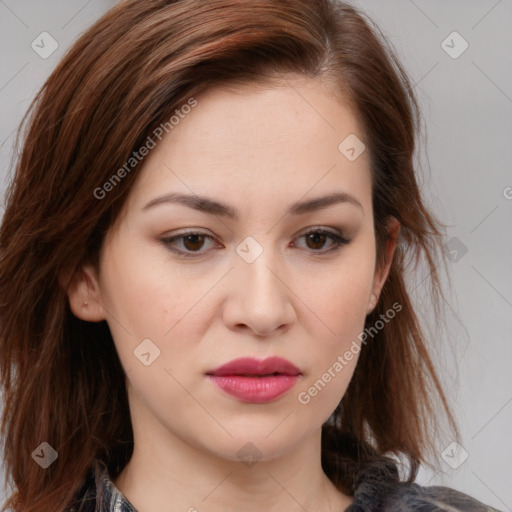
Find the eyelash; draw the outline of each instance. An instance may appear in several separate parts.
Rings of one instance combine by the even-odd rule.
[[[173,242],[177,240],[183,239],[189,236],[202,236],[211,240],[213,240],[212,236],[202,232],[192,231],[187,231],[171,237],[166,237],[161,239],[162,243],[171,251],[182,257],[189,258],[196,258],[208,251],[188,251],[177,250],[170,247]],[[350,240],[345,238],[334,232],[319,228],[315,228],[302,234],[299,239],[312,234],[326,235],[337,243],[336,245],[330,249],[322,251],[311,251],[315,255],[325,255],[340,250],[342,246],[350,243]]]

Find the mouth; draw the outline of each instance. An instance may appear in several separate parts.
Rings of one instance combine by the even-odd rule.
[[[300,370],[288,360],[277,357],[273,357],[261,360],[251,358],[242,358],[231,361],[211,371],[206,372],[208,379],[224,392],[245,403],[267,403],[278,399],[290,390],[297,382],[302,374]]]

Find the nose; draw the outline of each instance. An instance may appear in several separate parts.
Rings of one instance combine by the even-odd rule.
[[[294,294],[288,281],[289,275],[283,270],[284,266],[279,264],[270,249],[265,249],[255,261],[248,263],[241,258],[236,262],[235,267],[229,274],[231,282],[229,297],[227,299],[223,313],[225,323],[230,329],[241,332],[247,330],[260,337],[268,337],[278,332],[282,334],[291,327],[296,318],[293,302]]]

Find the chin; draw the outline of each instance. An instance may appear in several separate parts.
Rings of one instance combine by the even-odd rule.
[[[199,442],[196,446],[216,457],[228,461],[244,463],[249,467],[260,461],[269,461],[281,457],[294,450],[308,439],[307,434],[287,429],[276,428],[279,422],[275,422],[274,432],[266,426],[259,429],[253,424],[250,430],[227,428],[232,436],[227,435],[210,436],[208,445]]]

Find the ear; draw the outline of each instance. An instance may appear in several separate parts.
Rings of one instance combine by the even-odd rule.
[[[99,282],[96,272],[92,265],[85,265],[76,270],[67,291],[70,307],[74,315],[79,319],[91,322],[98,322],[106,319],[102,305]]]
[[[396,248],[400,229],[400,222],[395,217],[391,217],[388,223],[387,229],[389,236],[388,240],[386,241],[385,252],[385,262],[381,266],[376,268],[374,275],[374,279],[370,298],[367,311],[367,314],[371,313],[377,304],[383,287],[389,273],[393,258],[393,255]]]

